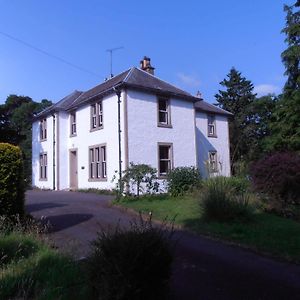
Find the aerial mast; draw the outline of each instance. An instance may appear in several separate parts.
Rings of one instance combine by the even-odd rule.
[[[114,51],[119,50],[125,48],[121,46],[122,47],[117,47],[105,50],[110,53],[110,78],[114,77],[113,76],[112,69],[112,61],[113,55],[112,55]]]

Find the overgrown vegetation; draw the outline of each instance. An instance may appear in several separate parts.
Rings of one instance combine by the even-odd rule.
[[[171,195],[175,197],[181,195],[182,195],[186,192],[200,185],[201,179],[200,173],[198,169],[194,167],[177,167],[169,172],[167,178],[168,187],[168,191]]]
[[[153,194],[151,193],[157,193],[159,190],[159,183],[157,180],[157,170],[148,165],[144,164],[135,164],[131,162],[129,167],[123,172],[122,180],[121,185],[122,183],[122,191],[125,186],[126,193],[129,194],[133,193],[137,195],[138,198],[141,193]]]
[[[0,215],[11,216],[17,215],[22,216],[24,215],[24,193],[23,170],[23,166],[22,153],[19,147],[11,145],[7,143],[0,143],[0,209]]]
[[[89,289],[81,266],[70,257],[63,255],[52,249],[43,241],[37,233],[43,229],[39,224],[34,221],[28,221],[27,224],[15,221],[13,223],[9,218],[1,217],[0,222],[0,299],[15,299],[15,298],[28,299],[89,299]]]
[[[282,152],[280,153],[276,153],[269,155],[262,159],[252,164],[250,171],[254,188],[259,192],[261,192],[266,203],[266,209],[286,216],[298,218],[300,217],[299,211],[300,201],[300,157],[298,154],[291,152]]]
[[[252,206],[250,204],[250,194],[245,189],[244,183],[242,186],[235,178],[217,177],[206,180],[200,194],[200,203],[203,213],[203,218],[207,221],[217,221],[221,222],[230,221],[239,221],[243,222],[252,220],[254,211]]]
[[[119,227],[113,232],[102,231],[98,234],[98,238],[92,243],[92,253],[88,262],[88,269],[89,279],[94,290],[94,298],[106,300],[115,299],[137,299],[167,299],[170,279],[172,258],[171,238],[172,232],[164,228],[153,227],[151,220],[144,221],[141,218],[139,222],[132,223],[130,230],[124,230]]]
[[[204,212],[201,205],[199,209],[199,198],[201,197],[202,189],[197,192],[190,193],[179,197],[172,197],[166,194],[157,196],[148,195],[138,198],[124,198],[119,201],[118,205],[133,209],[138,212],[141,212],[147,215],[151,212],[154,218],[162,221],[166,219],[173,220],[175,224],[195,232],[225,240],[250,248],[256,251],[266,253],[293,261],[300,262],[300,223],[293,220],[267,213],[259,208],[259,200],[255,199],[255,195],[249,200],[250,204],[254,203],[256,209],[253,213],[250,221],[245,222],[244,219],[235,218],[230,221],[209,221],[208,223],[204,217]]]

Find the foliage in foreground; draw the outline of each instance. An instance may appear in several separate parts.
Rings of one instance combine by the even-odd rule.
[[[203,210],[203,218],[208,221],[218,221],[222,222],[227,221],[250,221],[253,217],[253,209],[250,203],[250,194],[242,190],[242,187],[237,186],[237,183],[230,178],[223,177],[219,177],[211,178],[206,181],[200,195],[200,205]]]
[[[98,233],[98,237],[92,244],[92,254],[89,259],[88,266],[88,271],[89,279],[95,293],[94,297],[100,299],[117,299],[115,300],[128,299],[134,300],[141,299],[167,299],[168,293],[168,285],[171,272],[172,255],[171,242],[170,240],[172,232],[164,228],[153,227],[151,221],[143,221],[141,218],[140,223],[132,223],[131,228],[127,231],[117,227],[114,232],[110,232],[102,231]]]
[[[7,299],[15,298],[30,299],[88,299],[88,291],[86,287],[86,283],[79,265],[73,261],[70,257],[65,256],[50,248],[33,235],[15,232],[11,232],[10,234],[0,234],[0,299]]]
[[[174,197],[182,195],[193,188],[199,186],[201,179],[200,173],[198,169],[194,167],[177,167],[169,172],[167,177],[168,187],[168,192]]]
[[[24,213],[24,202],[25,194],[23,180],[23,165],[22,154],[20,148],[7,143],[0,143],[0,209],[0,215],[12,216],[17,214],[23,217]]]

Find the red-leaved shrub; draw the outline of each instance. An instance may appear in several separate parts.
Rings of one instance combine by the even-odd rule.
[[[270,200],[279,201],[283,204],[300,204],[300,155],[294,152],[277,152],[253,163],[250,169],[250,173],[255,190],[268,194],[271,197]]]

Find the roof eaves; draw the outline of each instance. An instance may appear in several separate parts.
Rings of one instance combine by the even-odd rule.
[[[199,98],[195,97],[191,95],[191,96],[184,94],[176,93],[169,91],[161,89],[157,89],[149,87],[147,87],[135,84],[125,82],[123,85],[127,87],[144,91],[153,92],[157,94],[168,96],[172,96],[176,98],[185,99],[195,102],[199,101]]]

